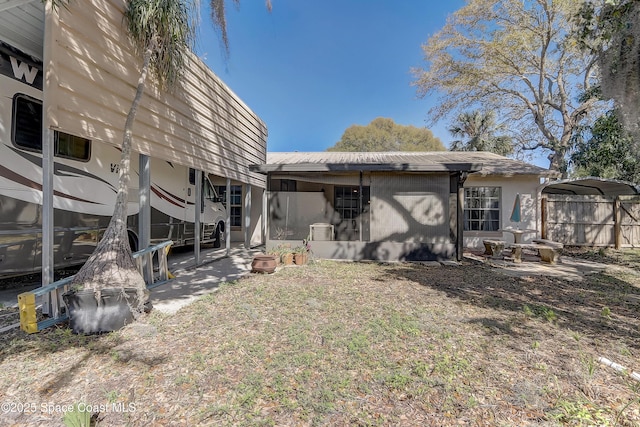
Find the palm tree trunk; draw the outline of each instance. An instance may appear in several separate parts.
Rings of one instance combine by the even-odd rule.
[[[106,288],[136,288],[138,292],[138,299],[141,305],[145,302],[147,293],[144,279],[138,270],[128,241],[127,224],[127,206],[130,177],[131,150],[133,126],[139,105],[143,95],[152,53],[152,49],[150,45],[145,52],[143,64],[138,82],[136,94],[128,113],[124,129],[121,157],[119,171],[119,183],[114,212],[107,229],[92,255],[75,276],[71,284],[86,289],[93,289],[96,294],[96,298],[100,301],[100,290]]]

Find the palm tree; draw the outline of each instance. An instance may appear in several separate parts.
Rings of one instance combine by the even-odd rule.
[[[502,126],[496,123],[495,115],[492,111],[487,112],[483,112],[477,110],[470,112],[465,112],[459,115],[457,119],[457,123],[448,130],[452,136],[465,139],[460,139],[454,140],[451,144],[451,151],[487,151],[506,156],[513,153],[512,139],[507,136],[496,136],[495,134],[502,130]]]
[[[92,255],[77,273],[71,284],[93,290],[99,300],[101,288],[136,288],[138,295],[138,300],[142,305],[146,300],[146,284],[136,266],[128,240],[127,229],[127,207],[133,125],[149,73],[153,73],[161,87],[171,87],[179,77],[184,67],[184,59],[191,47],[194,39],[194,26],[191,19],[195,16],[190,8],[194,3],[179,0],[130,0],[126,2],[124,22],[137,53],[141,55],[142,61],[136,92],[125,122],[121,152],[118,189],[114,212],[107,229]]]
[[[132,133],[138,107],[143,96],[148,75],[152,74],[160,86],[169,90],[181,75],[185,65],[184,59],[192,48],[195,37],[195,26],[198,15],[197,11],[198,0],[126,0],[124,21],[130,38],[142,61],[136,92],[125,122],[121,152],[118,189],[114,211],[108,227],[93,253],[74,278],[70,286],[93,290],[99,300],[101,290],[107,288],[136,288],[140,307],[146,300],[147,289],[143,278],[137,269],[128,240],[127,229],[127,210],[128,188],[130,180],[130,164]],[[226,54],[229,46],[225,15],[224,0],[210,0],[214,26],[220,31]],[[51,0],[54,7],[65,6],[68,0]],[[267,9],[271,10],[271,1],[267,0]],[[240,0],[232,0],[238,5]]]

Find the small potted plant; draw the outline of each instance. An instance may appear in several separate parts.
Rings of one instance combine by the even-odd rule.
[[[308,240],[304,239],[301,246],[296,246],[294,256],[294,261],[296,265],[303,265],[308,263],[309,252],[311,251],[311,246]]]
[[[289,246],[291,245],[280,245],[279,248],[279,252],[280,250],[282,264],[287,265],[292,265],[294,262],[294,250]]]

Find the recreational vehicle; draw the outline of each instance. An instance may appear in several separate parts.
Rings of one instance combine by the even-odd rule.
[[[41,269],[42,213],[42,62],[1,41],[0,43],[0,277],[34,272]],[[54,264],[56,268],[80,264],[92,253],[113,212],[117,190],[120,155],[119,146],[56,131],[54,152]],[[196,191],[195,171],[185,166],[150,157],[151,179],[151,241],[155,242],[171,239],[175,245],[191,244],[196,240],[194,231]],[[203,173],[200,242],[220,246],[227,216],[225,208],[205,173]],[[129,240],[133,250],[137,250],[138,220],[138,155],[133,152],[131,161],[132,171],[128,210]]]

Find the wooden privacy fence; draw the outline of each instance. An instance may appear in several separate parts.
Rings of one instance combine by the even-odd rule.
[[[613,246],[617,248],[628,247],[640,247],[640,196],[618,196],[614,197],[600,196],[543,194],[541,202],[542,226],[541,233],[543,238],[563,243],[567,245],[590,246]]]

